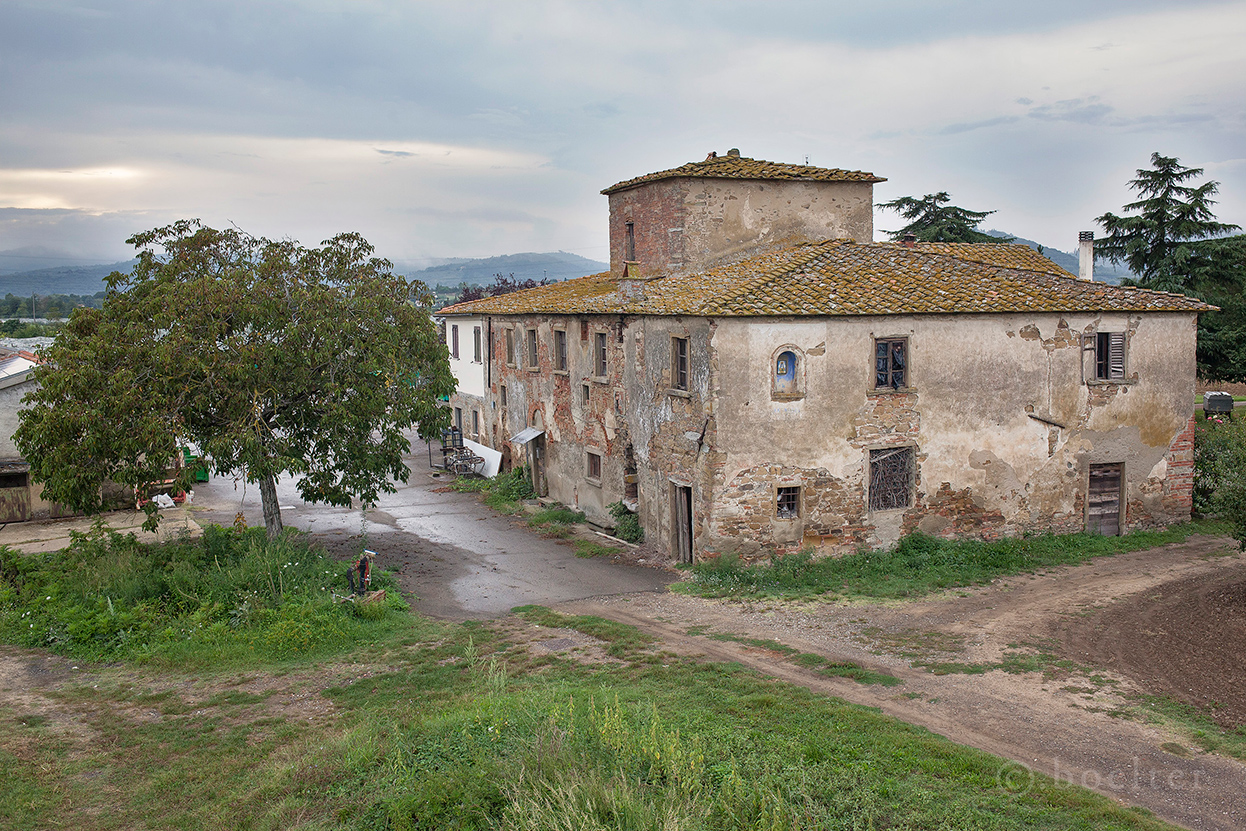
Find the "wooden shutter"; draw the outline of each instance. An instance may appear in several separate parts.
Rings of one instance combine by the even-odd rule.
[[[1121,332],[1108,333],[1108,359],[1109,377],[1113,379],[1123,379],[1125,375],[1125,333]]]
[[[1120,531],[1120,506],[1122,479],[1122,464],[1117,464],[1090,465],[1089,478],[1087,521],[1087,533],[1107,535],[1118,535]]]

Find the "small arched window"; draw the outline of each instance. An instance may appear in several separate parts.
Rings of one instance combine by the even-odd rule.
[[[780,395],[793,395],[799,392],[797,381],[797,356],[792,350],[784,350],[778,354],[775,360],[774,377],[774,393]]]

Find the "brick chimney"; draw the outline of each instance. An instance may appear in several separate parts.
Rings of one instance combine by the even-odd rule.
[[[908,248],[912,248],[915,246],[916,238],[915,234],[911,233],[905,233],[901,240],[902,245]]]

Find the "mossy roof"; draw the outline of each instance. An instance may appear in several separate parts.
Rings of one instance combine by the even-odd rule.
[[[1079,280],[1032,249],[1016,244],[868,243],[834,240],[788,247],[701,272],[676,272],[635,280],[621,293],[619,280],[607,272],[504,295],[445,307],[439,314],[634,314],[716,316],[836,316],[1021,312],[1206,311],[1216,307],[1176,294]]]
[[[714,178],[752,180],[779,180],[840,181],[878,183],[887,180],[868,172],[771,162],[739,156],[719,156],[699,162],[691,162],[676,168],[647,174],[617,183],[600,192],[606,195],[655,181],[673,178]]]

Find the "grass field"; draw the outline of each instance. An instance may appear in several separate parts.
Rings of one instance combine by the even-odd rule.
[[[57,683],[0,698],[0,826],[17,828],[352,829],[1154,829],[1167,827],[1145,813],[1041,776],[864,708],[765,678],[739,666],[675,657],[635,628],[592,616],[568,616],[540,607],[522,607],[517,624],[441,623],[388,606],[376,619],[353,617],[350,637],[329,639],[311,650],[256,650],[241,662],[233,638],[193,640],[183,651],[150,649],[92,664],[82,658],[105,655],[104,647],[79,638],[49,644],[79,668]],[[39,602],[24,587],[40,579],[34,568],[17,574],[11,554],[0,576],[2,613],[18,617]],[[523,631],[530,625],[579,630],[600,646],[585,653],[530,649]],[[119,586],[126,571],[106,547],[80,556],[75,585],[89,585],[106,574]],[[179,574],[185,562],[212,563],[190,543],[130,563]],[[112,606],[117,615],[156,601],[138,591]],[[39,653],[0,651],[0,666],[21,668]],[[284,618],[277,612],[247,624],[260,634]],[[295,562],[262,547],[251,554],[270,563]],[[32,560],[55,574],[67,599],[66,576],[46,560]],[[215,602],[201,587],[192,608]],[[154,586],[150,575],[132,575],[139,585]]]

